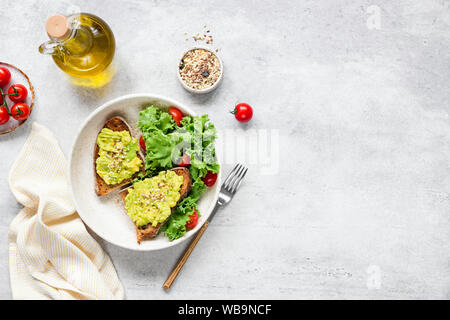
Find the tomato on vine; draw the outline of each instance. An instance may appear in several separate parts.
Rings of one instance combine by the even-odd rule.
[[[13,105],[13,106],[10,113],[13,118],[19,121],[22,121],[27,119],[30,113],[30,109],[28,105],[25,103],[20,102]]]
[[[8,84],[11,78],[11,74],[9,70],[8,69],[4,67],[0,67],[0,86],[4,86]]]
[[[6,107],[4,106],[0,106],[0,125],[3,124],[4,124],[9,121],[10,116],[8,111]]]
[[[21,84],[12,84],[8,90],[8,95],[10,100],[14,102],[23,102],[26,98],[28,94],[28,92],[25,86]]]

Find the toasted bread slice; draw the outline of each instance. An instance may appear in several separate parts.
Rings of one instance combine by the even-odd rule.
[[[159,223],[155,228],[150,224],[144,226],[140,226],[135,225],[137,240],[138,244],[143,240],[145,240],[153,238],[157,235],[159,230],[170,217],[170,215],[163,223]],[[184,180],[182,185],[180,189],[180,197],[179,202],[188,195],[192,187],[192,179],[188,169],[183,167],[177,167],[177,168],[170,169],[178,175],[183,176]],[[125,198],[128,194],[128,189],[121,191],[120,193],[121,197],[125,204]],[[172,208],[172,214],[175,210],[176,206]]]
[[[99,148],[97,143],[95,140],[94,157],[94,163],[95,185],[95,191],[98,196],[102,196],[110,193],[115,190],[132,182],[135,177],[140,173],[137,172],[131,177],[122,181],[121,183],[113,185],[108,185],[98,174],[96,170],[96,161],[99,156]],[[131,131],[129,126],[123,118],[118,116],[115,116],[106,121],[103,128],[107,128],[113,131],[128,131],[131,136]],[[141,169],[142,172],[145,172],[144,165],[144,161],[139,151],[138,150],[137,155],[143,162]]]

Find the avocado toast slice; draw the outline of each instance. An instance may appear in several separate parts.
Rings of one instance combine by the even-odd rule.
[[[95,143],[94,154],[94,164],[95,186],[95,191],[98,196],[103,196],[126,185],[131,183],[135,177],[139,174],[139,171],[132,175],[132,177],[125,179],[119,183],[111,185],[106,183],[103,179],[97,172],[97,160],[99,157],[99,147],[96,139]],[[102,129],[106,128],[115,131],[127,131],[131,136],[131,131],[129,126],[123,118],[118,116],[114,116],[107,120],[104,125]],[[144,163],[143,158],[138,149],[136,154],[139,159]],[[144,165],[141,165],[140,172],[145,172]]]
[[[150,223],[143,226],[139,226],[135,223],[136,234],[137,238],[137,242],[139,243],[143,240],[151,239],[155,237],[160,229],[167,221],[171,217],[169,216],[166,220],[154,226]],[[173,171],[179,176],[183,176],[183,182],[181,186],[179,191],[180,197],[177,204],[184,198],[188,195],[192,187],[192,178],[190,174],[188,169],[183,167],[177,167],[170,170]],[[125,206],[125,199],[128,194],[128,190],[134,187],[130,187],[120,192],[120,194]],[[176,209],[176,205],[171,208],[171,215]]]

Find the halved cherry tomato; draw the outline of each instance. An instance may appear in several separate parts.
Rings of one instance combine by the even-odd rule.
[[[16,102],[21,102],[25,100],[28,94],[28,92],[25,86],[21,84],[13,84],[8,90],[8,94],[11,101]]]
[[[4,86],[8,84],[10,80],[11,76],[11,75],[10,71],[6,68],[2,67],[0,67],[0,86]]]
[[[189,216],[190,220],[186,223],[185,227],[188,229],[192,229],[193,228],[197,225],[198,221],[198,213],[196,209],[193,214]]]
[[[189,166],[191,161],[191,157],[190,159],[189,155],[185,154],[182,156],[181,163],[178,164],[178,166],[185,167]]]
[[[9,121],[10,116],[6,107],[2,106],[1,108],[0,106],[0,125],[3,124],[4,124]]]
[[[178,126],[182,125],[181,124],[181,121],[183,117],[182,113],[181,112],[178,108],[172,107],[168,110],[169,113]]]
[[[141,135],[139,139],[139,143],[141,148],[145,151],[146,151],[146,147],[145,142],[142,135]]]
[[[15,119],[21,121],[26,120],[28,117],[30,113],[30,109],[28,105],[24,103],[17,103],[13,105],[11,109],[11,116]]]
[[[206,175],[202,179],[206,186],[210,187],[214,185],[217,179],[217,173],[213,173],[210,171],[208,171]]]
[[[245,103],[240,103],[236,105],[234,110],[230,113],[234,114],[236,119],[240,122],[246,122],[250,121],[253,115],[253,111],[251,106]]]

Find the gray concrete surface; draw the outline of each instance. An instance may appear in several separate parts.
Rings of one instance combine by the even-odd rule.
[[[267,158],[280,164],[271,172],[261,170],[261,161],[249,161],[251,170],[240,192],[226,210],[218,214],[169,293],[160,287],[185,246],[152,253],[132,252],[101,242],[111,256],[130,299],[211,298],[277,298],[450,299],[450,178],[449,174],[450,140],[449,110],[450,18],[450,1],[138,1],[2,1],[0,16],[0,59],[19,66],[29,75],[37,90],[37,104],[31,119],[47,126],[56,133],[64,152],[68,155],[76,130],[89,113],[104,102],[127,93],[150,92],[166,95],[186,103],[200,113],[209,113],[221,132],[229,132],[230,136],[247,138],[260,128],[279,138],[279,143]],[[65,12],[71,5],[98,15],[110,24],[116,36],[118,74],[111,83],[99,90],[77,88],[70,84],[49,57],[40,55],[36,47],[46,39],[44,27],[46,17],[57,12]],[[191,35],[202,31],[206,24],[215,38],[212,48],[218,48],[225,65],[225,76],[220,89],[207,96],[192,96],[177,83],[175,71],[177,60],[183,51],[194,44],[193,40],[185,41],[185,32]],[[0,299],[10,299],[7,244],[8,225],[20,208],[9,191],[7,173],[30,130],[30,121],[14,133],[0,137],[0,213]],[[254,106],[255,118],[246,126],[239,125],[227,111],[242,100]],[[232,158],[223,166],[226,171],[232,166]]]

